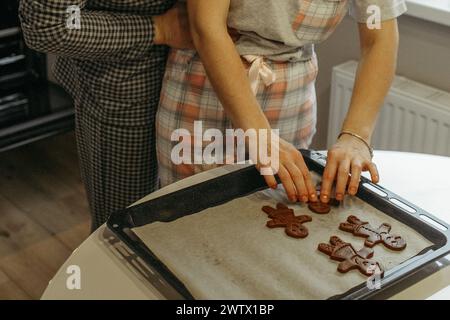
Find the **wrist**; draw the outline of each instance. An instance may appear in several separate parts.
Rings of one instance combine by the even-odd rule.
[[[342,141],[342,142],[351,140],[360,144],[369,151],[370,156],[373,158],[373,149],[369,141],[367,140],[363,137],[358,134],[348,130],[342,130],[338,137],[338,141]]]
[[[363,127],[359,127],[349,126],[344,125],[341,130],[341,132],[350,132],[357,135],[369,144],[371,143],[372,131],[370,128]]]
[[[238,117],[244,120],[242,122],[241,124],[244,131],[250,129],[260,130],[261,129],[271,130],[271,126],[265,115],[262,111],[261,108],[257,102],[256,101],[254,108],[254,112],[249,113],[244,116]]]

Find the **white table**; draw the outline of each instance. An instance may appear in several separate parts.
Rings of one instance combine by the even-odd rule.
[[[164,290],[157,290],[163,286],[158,278],[151,279],[152,284],[131,266],[129,260],[125,258],[129,255],[121,244],[106,227],[102,226],[77,248],[50,282],[41,299],[164,299],[172,296]],[[450,222],[450,210],[447,202],[450,195],[450,158],[418,154],[382,151],[375,151],[375,160],[379,168],[381,179],[381,185],[428,211],[446,222]],[[437,262],[433,267],[440,266],[440,270],[412,285],[391,298],[393,299],[450,299],[450,268],[444,266],[450,264],[450,255]],[[236,169],[235,167],[222,167],[189,178],[160,190],[146,197],[139,202],[145,201],[219,175],[225,174]],[[67,268],[72,265],[80,266],[81,276],[81,290],[68,290],[66,284],[68,276]]]

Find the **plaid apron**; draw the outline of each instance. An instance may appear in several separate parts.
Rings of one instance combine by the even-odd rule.
[[[172,50],[168,59],[156,121],[157,150],[160,184],[164,186],[197,173],[216,167],[216,164],[174,164],[171,158],[172,149],[180,142],[170,140],[174,130],[182,128],[189,131],[193,142],[194,136],[194,121],[202,121],[203,132],[208,129],[219,129],[224,135],[226,129],[233,128],[207,77],[204,67],[196,51],[186,50]],[[261,63],[260,74],[264,73],[267,69],[272,71],[269,82],[250,80],[257,99],[272,128],[279,129],[280,137],[299,148],[308,148],[316,131],[316,107],[315,82],[318,71],[317,58],[313,52],[310,60],[291,62],[277,62],[264,59],[264,63],[257,57],[245,57],[245,63],[251,79],[254,64],[246,62]],[[299,37],[304,37],[310,46],[327,38],[335,29],[347,12],[348,0],[304,0],[292,27]]]

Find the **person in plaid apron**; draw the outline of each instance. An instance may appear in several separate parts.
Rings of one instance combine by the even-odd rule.
[[[156,108],[158,104],[162,79],[167,56],[167,47],[158,44],[165,44],[175,47],[192,47],[185,7],[178,5],[174,7],[175,0],[123,0],[119,1],[101,0],[21,0],[19,12],[25,40],[28,46],[36,50],[58,55],[54,70],[56,78],[74,98],[76,122],[75,128],[82,178],[85,185],[92,215],[92,231],[103,224],[112,212],[125,207],[156,189],[158,184],[154,129]],[[71,27],[70,15],[78,12],[78,22]]]
[[[278,174],[291,201],[317,201],[316,191],[307,168],[297,148],[308,148],[315,133],[316,117],[316,99],[314,86],[318,68],[314,45],[323,41],[331,35],[349,10],[358,23],[361,41],[361,59],[351,105],[343,126],[343,131],[336,144],[330,149],[321,189],[320,201],[329,202],[333,181],[337,179],[336,198],[341,201],[346,191],[356,194],[361,171],[369,170],[374,182],[378,182],[378,173],[371,156],[370,139],[377,114],[391,83],[394,74],[398,41],[398,35],[396,18],[407,10],[404,0],[216,0],[187,0],[193,40],[197,51],[187,50],[172,50],[168,60],[157,117],[157,147],[160,179],[163,186],[215,166],[202,164],[174,163],[171,158],[171,151],[180,142],[171,140],[171,135],[176,129],[183,128],[194,134],[194,121],[202,120],[203,130],[215,128],[225,132],[225,128],[260,129],[279,129],[280,141],[280,167]],[[236,29],[241,36],[235,46],[226,32],[227,27]],[[380,28],[371,29],[369,25],[378,12]],[[273,176],[264,176],[268,185],[275,188],[277,184]],[[352,173],[351,180],[347,187],[348,173]]]

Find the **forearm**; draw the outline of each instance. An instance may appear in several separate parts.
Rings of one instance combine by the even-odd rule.
[[[209,79],[228,116],[229,116],[234,126],[246,130],[250,128],[261,129],[259,128],[269,129],[270,127],[268,122],[260,107],[258,102],[251,88],[245,68],[238,52],[227,30],[226,20],[228,12],[229,0],[220,0],[212,2],[208,0],[188,0],[188,8],[191,32],[194,44],[199,54]]]
[[[145,16],[86,10],[86,0],[22,0],[20,4],[20,15],[24,36],[27,44],[35,50],[82,59],[96,60],[101,59],[131,59],[136,58],[147,53],[152,46],[153,32],[152,18]],[[76,4],[81,9],[81,29],[71,29],[66,26],[69,15],[66,11],[68,7]]]
[[[347,130],[361,135],[366,141],[370,141],[380,109],[391,85],[395,73],[398,44],[398,36],[395,22],[395,27],[391,25],[386,26],[394,30],[384,32],[383,36],[368,40],[361,39],[362,44],[361,49],[361,57],[357,73],[349,110],[343,125],[343,130]],[[364,31],[369,33],[374,31]],[[392,21],[387,24],[392,24]]]

